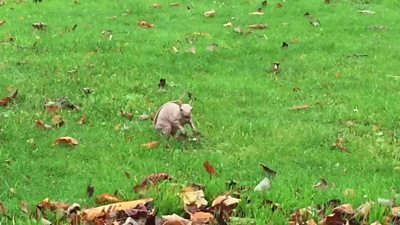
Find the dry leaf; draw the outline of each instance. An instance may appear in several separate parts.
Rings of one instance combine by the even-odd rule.
[[[161,7],[160,3],[156,3],[152,4],[152,6],[153,8],[160,9]]]
[[[180,6],[180,3],[178,2],[173,3],[169,4],[169,6],[174,7]]]
[[[2,19],[0,21],[0,26],[4,25],[6,22],[6,20]]]
[[[121,116],[131,121],[133,118],[133,114],[129,112],[124,112],[121,110],[120,112]]]
[[[312,219],[306,221],[306,225],[317,225],[317,223]]]
[[[18,93],[18,88],[11,96],[3,98],[4,99],[0,99],[0,106],[6,106],[13,100],[17,97]]]
[[[251,24],[253,25],[249,25],[248,28],[252,29],[256,29],[263,30],[268,28],[269,27],[265,24]]]
[[[363,219],[369,218],[368,217],[371,211],[372,207],[374,203],[372,202],[367,202],[363,204],[357,208],[356,212],[356,216],[360,216]]]
[[[66,203],[60,202],[53,202],[46,198],[41,203],[37,204],[37,210],[42,213],[45,214],[46,211],[54,212],[61,211],[66,211],[70,206],[71,205]]]
[[[144,121],[145,120],[149,120],[150,118],[150,116],[145,114],[143,114],[139,116],[139,120]]]
[[[43,30],[47,28],[47,24],[40,22],[36,23],[34,23],[33,22],[32,27],[38,30]]]
[[[205,200],[205,195],[203,191],[200,186],[195,185],[191,185],[186,187],[181,191],[181,197],[185,207],[185,211],[191,214],[205,207],[208,203],[206,199]],[[188,210],[189,207],[186,206],[194,206],[189,208],[192,210]]]
[[[161,217],[162,219],[160,223],[160,225],[191,225],[191,221],[188,220],[175,214],[171,215],[166,215]]]
[[[47,130],[49,130],[53,128],[51,125],[45,124],[46,123],[42,120],[35,120],[35,123],[37,127]]]
[[[103,194],[96,196],[96,201],[95,199],[96,204],[100,205],[105,204],[116,203],[124,201],[115,196],[111,194],[107,193],[103,193]]]
[[[264,12],[256,11],[257,12],[252,12],[248,14],[250,15],[255,15],[259,16],[264,15]]]
[[[212,203],[211,210],[220,214],[222,218],[219,218],[225,221],[228,221],[230,216],[232,215],[233,211],[237,206],[240,201],[240,199],[236,198],[233,197],[228,194],[224,195],[222,195],[217,197]]]
[[[134,189],[135,192],[139,192],[144,190],[148,188],[152,185],[156,185],[161,182],[167,180],[172,180],[173,178],[173,177],[166,173],[154,173],[156,174],[151,174],[144,179],[141,184],[137,185],[135,185],[133,189]]]
[[[151,141],[153,142],[149,142],[141,145],[143,146],[141,147],[144,147],[148,149],[152,149],[156,148],[160,145],[160,141]]]
[[[319,182],[313,185],[314,188],[319,189],[324,189],[328,188],[328,182],[323,178],[321,178]]]
[[[269,168],[266,164],[262,163],[259,163],[259,164],[264,172],[267,174],[265,175],[272,176],[276,176],[276,171],[273,170]]]
[[[276,6],[276,8],[283,8],[283,3],[277,3]]]
[[[71,137],[66,136],[68,137],[63,137],[59,138],[55,141],[53,145],[61,145],[70,146],[74,146],[78,145],[78,141],[75,139]]]
[[[61,115],[54,115],[52,119],[53,127],[61,127],[64,123],[63,119],[62,119]]]
[[[354,189],[347,188],[347,190],[346,188],[343,192],[343,195],[347,197],[355,197],[356,194]]]
[[[82,220],[83,221],[89,223],[94,222],[96,219],[104,217],[107,215],[109,215],[118,211],[132,209],[136,208],[137,206],[142,204],[145,205],[153,201],[154,200],[150,198],[148,199],[143,199],[132,201],[115,203],[102,206],[94,208],[90,208],[85,210],[84,209],[81,216]]]
[[[204,17],[215,17],[216,15],[216,14],[215,10],[209,10],[211,11],[207,11],[203,13]]]
[[[311,106],[307,104],[303,104],[305,105],[299,105],[291,107],[289,110],[302,110],[311,108]]]
[[[334,214],[336,212],[347,214],[354,214],[354,211],[351,205],[349,204],[344,204],[339,206],[338,206],[333,209]]]
[[[217,171],[215,169],[211,164],[209,161],[205,161],[203,164],[204,169],[206,170],[209,175],[213,176],[217,175]]]
[[[156,25],[147,22],[143,20],[144,21],[140,21],[139,24],[139,26],[142,28],[154,28],[155,26]]]
[[[346,139],[342,137],[338,137],[336,140],[335,144],[332,146],[335,147],[341,151],[343,152],[347,152],[348,151],[345,145],[346,140],[344,140]]]
[[[94,195],[95,191],[95,187],[93,185],[89,184],[88,183],[87,189],[86,189],[88,197],[90,198]]]
[[[376,221],[370,224],[371,225],[380,225],[382,224],[378,221]]]
[[[0,202],[0,215],[7,215],[8,214],[8,210],[4,203]]]
[[[213,222],[214,218],[213,214],[212,214],[208,212],[195,212],[197,213],[191,214],[191,217],[192,225],[199,225],[210,224],[214,224]]]
[[[177,48],[174,46],[172,48],[173,53],[178,53],[179,52]]]
[[[25,201],[21,201],[20,204],[20,208],[23,213],[28,214],[30,213],[28,212],[30,212],[28,203]]]
[[[83,114],[81,118],[79,120],[79,124],[82,125],[86,124],[87,120],[87,115],[85,114]]]
[[[232,22],[228,22],[222,25],[225,27],[232,27],[233,25],[233,23]]]

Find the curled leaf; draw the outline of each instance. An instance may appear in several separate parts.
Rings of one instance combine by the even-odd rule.
[[[107,193],[103,193],[103,194],[96,196],[96,204],[100,205],[104,204],[115,203],[122,202],[122,200],[115,196],[111,194]]]
[[[59,138],[55,141],[53,145],[59,145],[70,146],[74,146],[78,145],[78,141],[75,139],[71,137],[66,136],[68,137],[63,137]]]
[[[151,142],[147,142],[149,143],[142,144],[142,146],[148,149],[152,149],[157,148],[160,144],[160,142],[158,141],[153,141]]]
[[[134,191],[137,192],[144,190],[148,188],[152,185],[156,185],[161,182],[167,180],[172,180],[173,178],[173,177],[166,173],[154,173],[156,174],[151,174],[144,179],[141,184],[134,186]]]
[[[0,99],[0,106],[6,107],[4,106],[6,106],[13,100],[17,97],[18,93],[18,88],[11,96],[3,98],[4,99]]]
[[[216,14],[215,10],[209,10],[211,11],[207,11],[203,13],[204,17],[215,17],[216,15]]]
[[[217,171],[216,170],[211,164],[209,161],[205,161],[203,164],[204,169],[205,167],[206,172],[212,176],[213,176],[217,175]]]
[[[142,28],[148,28],[146,29],[150,28],[154,28],[155,26],[156,25],[147,22],[143,20],[139,22],[139,26]]]

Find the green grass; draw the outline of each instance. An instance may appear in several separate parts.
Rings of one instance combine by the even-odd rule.
[[[150,191],[147,196],[154,197],[161,214],[182,213],[182,206],[178,194],[181,186],[193,182],[207,184],[206,194],[209,200],[227,191],[226,181],[233,179],[252,189],[264,176],[257,163],[265,162],[279,173],[268,193],[244,193],[253,201],[246,206],[245,198],[239,207],[247,217],[256,218],[259,223],[285,224],[295,208],[300,208],[337,198],[357,206],[368,200],[376,201],[378,197],[391,198],[400,192],[399,180],[400,152],[399,144],[400,120],[397,108],[399,96],[398,62],[399,44],[398,2],[394,1],[355,1],[335,0],[329,5],[323,1],[289,0],[279,9],[272,0],[263,17],[248,15],[259,7],[259,0],[182,2],[180,7],[168,7],[169,2],[161,2],[161,9],[152,9],[152,1],[79,1],[45,1],[39,4],[29,2],[18,4],[11,1],[0,7],[0,18],[7,21],[0,29],[0,97],[10,95],[6,87],[19,88],[20,94],[14,103],[0,109],[0,199],[20,223],[27,221],[19,210],[19,201],[26,200],[32,207],[46,197],[56,201],[77,202],[86,207],[95,206],[94,200],[86,198],[86,187],[90,181],[96,188],[97,194],[119,190],[124,199],[137,199],[131,188],[151,173],[166,172],[177,178],[176,183],[163,183],[160,191]],[[194,103],[194,120],[203,136],[201,143],[194,144],[162,139],[151,127],[151,122],[137,120],[137,115],[154,113],[164,102],[179,98],[189,90],[197,99]],[[51,116],[44,109],[45,101],[67,95],[72,102],[82,106],[81,112],[62,110],[61,114],[66,122],[65,126],[49,131],[39,130],[34,123],[37,118],[51,122]],[[241,35],[222,25],[230,21],[245,29],[248,24],[266,23],[270,28]],[[54,140],[62,136],[71,136],[80,140],[80,145],[74,149],[52,146]],[[282,204],[284,210],[272,214],[262,202],[266,198]],[[350,154],[330,147],[338,137],[345,137]],[[201,166],[208,159],[217,169],[219,176],[211,179]],[[335,187],[317,191],[311,186],[322,177]],[[156,85],[161,77],[177,85],[161,93]],[[305,11],[321,20],[321,27],[312,27],[304,16]],[[162,146],[154,150],[143,149],[141,144],[160,139]],[[270,72],[273,62],[281,62],[281,72],[278,79]],[[119,115],[119,110],[133,112],[136,118],[131,122]],[[33,30],[31,23],[44,22],[49,26],[46,31]],[[289,107],[309,103],[313,108],[300,111],[289,111]],[[141,29],[138,24],[142,19],[155,24],[154,29]],[[204,18],[202,12],[215,8],[216,18]],[[376,208],[370,220],[383,219],[380,209]],[[102,30],[113,30],[111,42],[102,36]],[[94,88],[95,92],[87,97],[81,92],[84,87]],[[368,16],[356,12],[365,9],[376,11],[376,15]],[[115,131],[116,124],[124,124],[130,128],[126,131]],[[367,30],[368,26],[386,26],[384,31]],[[79,125],[78,120],[85,113],[88,117],[86,125]],[[343,191],[350,188],[355,190],[355,196],[344,196]],[[205,48],[214,43],[220,47],[211,53]],[[280,49],[283,40],[290,44],[288,49]],[[381,127],[381,134],[373,131],[373,124]],[[369,55],[365,57],[347,57],[356,53]],[[12,222],[0,216],[0,223],[7,224]],[[124,170],[132,174],[131,180],[124,177]],[[196,36],[192,32],[205,32],[210,35]],[[192,47],[196,48],[196,54],[185,52]],[[64,31],[76,24],[77,28],[72,32]],[[355,126],[346,126],[348,120],[354,121]],[[173,45],[180,51],[176,54],[172,52]],[[297,37],[300,43],[291,43]],[[188,11],[186,5],[194,6]]]

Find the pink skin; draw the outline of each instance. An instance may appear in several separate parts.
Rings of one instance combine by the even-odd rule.
[[[155,124],[155,128],[160,131],[163,135],[168,136],[175,136],[178,132],[184,135],[186,134],[184,127],[187,124],[189,124],[193,131],[196,132],[196,129],[193,123],[191,115],[192,115],[192,107],[188,104],[183,104],[180,106],[175,103],[166,103],[160,110],[156,119]]]

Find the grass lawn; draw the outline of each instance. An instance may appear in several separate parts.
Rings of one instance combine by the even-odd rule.
[[[207,185],[205,191],[208,201],[228,191],[226,181],[235,180],[250,190],[243,192],[237,215],[256,219],[258,224],[286,224],[294,210],[337,199],[357,207],[367,201],[397,198],[400,202],[400,120],[398,108],[400,94],[398,12],[400,2],[389,0],[333,0],[328,5],[322,0],[282,0],[282,7],[277,7],[278,1],[272,0],[263,8],[260,0],[216,1],[181,1],[179,6],[169,6],[170,1],[160,1],[161,8],[152,8],[153,1],[143,0],[52,1],[48,0],[38,3],[8,0],[0,8],[0,20],[6,20],[0,27],[0,99],[11,95],[16,88],[20,91],[17,98],[4,107],[0,107],[0,201],[7,207],[12,220],[0,215],[0,224],[27,224],[29,219],[20,211],[20,201],[27,201],[32,209],[45,198],[60,202],[78,203],[85,208],[95,206],[94,198],[87,198],[86,189],[90,182],[95,188],[95,194],[119,192],[120,199],[129,200],[152,196],[161,215],[176,213],[183,216],[183,208],[179,195],[180,188],[193,182]],[[163,103],[185,96],[188,91],[195,97],[193,116],[202,137],[199,142],[184,142],[164,139],[153,130],[151,121],[142,121],[137,118],[143,114],[152,115]],[[80,111],[62,109],[59,113],[65,122],[63,126],[46,131],[37,127],[34,121],[40,119],[51,125],[53,115],[45,110],[45,103],[64,96],[80,107]],[[164,182],[141,197],[131,189],[151,173],[166,172],[176,179],[171,182]],[[267,192],[253,192],[253,188],[265,177],[259,162],[265,163],[278,172]],[[79,145],[72,148],[52,145],[56,138],[70,136],[79,141]],[[369,221],[384,220],[383,209],[377,206],[372,209]],[[211,178],[202,166],[207,159],[219,174]],[[148,150],[141,145],[151,141],[162,141],[158,148]],[[282,210],[272,212],[265,199],[281,204]],[[313,187],[323,177],[328,183],[328,188],[321,190]],[[251,24],[267,24],[269,28],[261,30],[246,28]],[[310,24],[306,12],[320,21],[320,27]],[[280,62],[280,72],[277,76],[271,71],[274,62]],[[157,85],[163,77],[169,86],[162,92]],[[138,25],[143,20],[156,26],[147,30]],[[32,23],[46,23],[47,29],[33,29]],[[307,103],[311,108],[300,110],[288,110]],[[203,12],[214,9],[215,17],[204,17]],[[122,116],[120,111],[133,113],[132,121]],[[248,15],[261,7],[265,15]],[[81,126],[78,121],[86,113],[87,123]],[[86,95],[82,88],[92,88],[94,92]],[[376,13],[370,15],[359,10],[369,10]],[[332,147],[338,139],[339,148]],[[281,48],[284,41],[289,48]],[[223,26],[230,21],[234,26]]]

